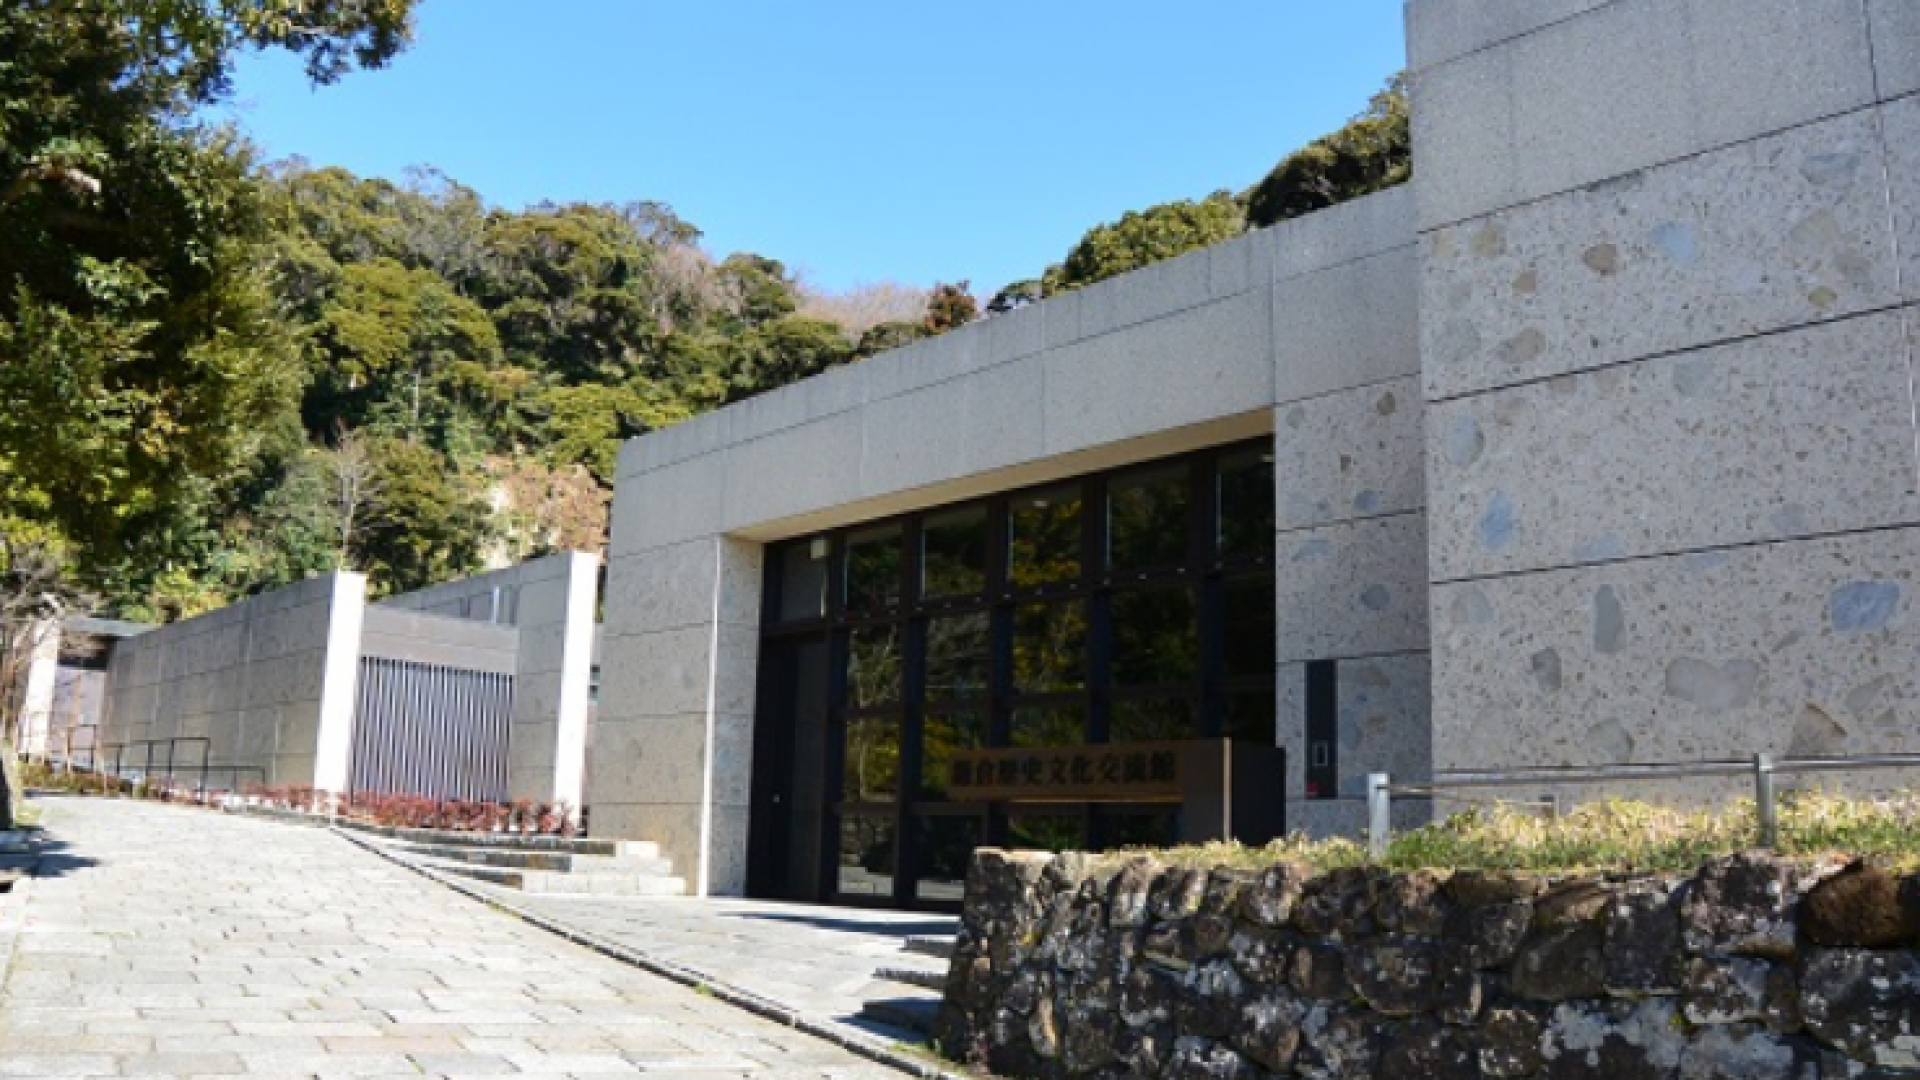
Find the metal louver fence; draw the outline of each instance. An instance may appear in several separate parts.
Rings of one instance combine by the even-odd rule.
[[[415,795],[477,801],[506,801],[508,791],[508,747],[513,676],[387,658],[363,657],[360,662],[350,783],[352,791]]]

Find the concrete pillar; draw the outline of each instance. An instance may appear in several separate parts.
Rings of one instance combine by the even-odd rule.
[[[587,792],[595,834],[658,841],[700,895],[739,895],[745,888],[754,701],[758,648],[762,550],[759,544],[714,535],[640,550],[621,550],[619,526],[610,568],[601,698],[591,737],[592,768]],[[622,480],[617,500],[644,498],[645,477]]]

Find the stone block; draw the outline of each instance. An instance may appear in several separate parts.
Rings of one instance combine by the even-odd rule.
[[[962,467],[966,474],[975,474],[1029,462],[1044,457],[1045,365],[1037,356],[978,372],[964,380],[964,414],[966,418]]]
[[[1393,381],[1276,407],[1275,413],[1276,522],[1282,531],[1418,509],[1426,505],[1424,408],[1418,376],[1409,375]]]
[[[727,625],[758,626],[763,549],[759,544],[712,537],[652,550],[614,560],[609,566],[606,632],[620,636],[710,624],[714,616],[717,584],[720,622]]]
[[[1081,338],[1081,308],[1084,290],[1073,290],[1047,299],[1041,304],[1028,306],[1044,308],[1044,349],[1060,348]],[[983,366],[1008,362],[1006,357],[992,356],[984,361]],[[989,325],[1001,316],[992,316],[984,321]]]
[[[698,626],[625,637],[610,637],[605,641],[598,723],[642,717],[661,717],[706,711],[709,706],[709,684],[713,629]]]
[[[1868,15],[1876,82],[1877,95],[1882,101],[1920,91],[1920,7],[1907,0],[1867,0]]]
[[[623,443],[617,467],[618,479],[623,481],[632,476],[677,464],[721,450],[733,440],[730,427],[734,414],[732,410],[722,409],[699,415]]]
[[[1215,300],[1224,299],[1271,283],[1271,246],[1260,231],[1245,236],[1212,245],[1205,249],[1208,267],[1208,297]]]
[[[713,800],[716,804],[746,806],[750,803],[752,767],[754,718],[751,711],[718,713],[714,716],[712,753],[713,771]]]
[[[1919,522],[1907,349],[1899,313],[1866,316],[1681,355],[1552,379],[1430,406],[1431,560],[1436,581]]]
[[[1267,252],[1271,267],[1270,280],[1276,284],[1409,246],[1416,241],[1415,185],[1405,184],[1295,218],[1254,233],[1247,243],[1257,238]]]
[[[1271,332],[1267,299],[1257,291],[1141,325],[1124,334],[1089,340],[1046,354],[1043,386],[1045,449],[1049,457],[1184,426],[1264,409],[1272,404]]]
[[[1436,230],[1424,238],[1420,306],[1426,393],[1433,400],[1819,321],[1889,305],[1897,296],[1881,178],[1883,159],[1871,112],[1861,112],[1673,164],[1471,222]]]
[[[1427,572],[1425,514],[1413,513],[1325,526],[1282,534],[1277,541],[1278,643],[1280,660],[1303,660],[1422,650],[1427,647]]]
[[[1412,0],[1406,6],[1406,29],[1409,66],[1416,71],[1427,69],[1585,13],[1615,0]]]
[[[791,433],[776,434],[746,445],[740,450],[692,459],[625,479],[617,486],[611,520],[609,554],[614,557],[677,543],[721,531],[724,511],[731,505],[732,485],[748,486],[741,470],[735,467],[734,457],[759,458],[761,452],[749,450],[788,440]],[[764,462],[755,460],[751,467],[765,468]]]
[[[1880,111],[1888,157],[1888,197],[1891,203],[1894,242],[1900,254],[1901,298],[1908,301],[1920,299],[1920,240],[1920,144],[1920,97],[1909,97],[1882,107]]]
[[[1204,305],[1211,299],[1211,255],[1204,249],[1152,263],[1130,272],[1076,290],[1081,296],[1081,338],[1091,338]]]
[[[1874,97],[1864,9],[1858,0],[1621,0],[1451,63],[1423,70],[1416,80],[1415,147],[1423,162],[1420,187],[1421,228],[1425,230],[1866,106]]]
[[[983,368],[1037,354],[1046,350],[1051,339],[1050,324],[1052,300],[1018,309],[975,324],[985,341],[975,349],[979,357],[978,365]]]
[[[813,422],[731,448],[727,453],[724,489],[724,525],[728,532],[813,510],[854,501],[858,498],[864,426],[840,417]],[[686,539],[698,534],[690,533],[676,539]]]
[[[594,834],[637,839],[663,840],[651,835],[603,831],[600,810],[601,803],[700,803],[709,757],[705,743],[705,718],[692,712],[681,716],[611,721],[602,716],[592,729],[591,758],[594,765],[588,783],[588,800],[593,809]]]
[[[864,437],[859,453],[859,491],[864,496],[885,495],[952,479],[961,463],[967,438],[966,379],[949,381],[870,404],[860,416]]]
[[[1418,373],[1421,369],[1419,303],[1420,279],[1416,248],[1411,245],[1279,282],[1273,292],[1273,338],[1276,368],[1275,400],[1284,403]]]
[[[961,329],[917,341],[837,370],[843,371],[863,369],[867,388],[865,401],[877,402],[964,376],[973,370],[978,358],[975,351],[981,336]],[[856,407],[863,402],[856,400],[843,407]]]
[[[748,836],[750,811],[747,805],[720,804],[712,808],[707,870],[707,894],[717,896],[744,896],[746,891]]]
[[[1920,700],[1920,629],[1911,610],[1920,582],[1920,531],[1910,527],[1433,586],[1435,767],[1443,770],[1743,758],[1759,752],[1803,756],[1915,751],[1916,700]]]
[[[1430,730],[1431,662],[1426,652],[1339,659],[1336,669],[1338,795],[1364,801],[1366,775],[1382,771],[1402,780],[1430,778],[1433,752]],[[1287,792],[1304,793],[1308,747],[1306,734],[1305,663],[1290,662],[1280,665],[1280,743],[1289,748]]]

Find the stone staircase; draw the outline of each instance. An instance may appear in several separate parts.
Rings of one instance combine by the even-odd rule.
[[[686,894],[685,880],[674,875],[672,865],[653,842],[372,827],[342,822],[340,827],[353,829],[390,854],[407,863],[501,887],[531,893],[588,896],[678,896]]]
[[[898,986],[901,992],[896,996],[866,1000],[862,1005],[860,1016],[873,1022],[926,1035],[932,1034],[946,983],[954,942],[953,936],[911,936],[903,943],[900,963],[883,966],[875,971],[875,979]]]

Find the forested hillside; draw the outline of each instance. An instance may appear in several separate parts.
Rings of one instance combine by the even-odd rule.
[[[412,0],[342,3],[284,0],[27,0],[0,11],[0,498],[0,572],[23,547],[58,554],[73,581],[128,618],[175,619],[336,566],[369,571],[378,591],[407,589],[502,560],[601,543],[619,440],[976,318],[967,282],[818,295],[770,256],[707,254],[697,227],[656,202],[505,209],[429,166],[393,183],[302,161],[260,163],[240,133],[199,123],[200,108],[225,96],[231,51],[246,45],[295,49],[320,83],[390,60],[406,45]],[[1343,131],[1291,156],[1248,192],[1160,206],[1093,229],[1055,268],[996,294],[987,315],[1404,179],[1407,112],[1397,84]]]

